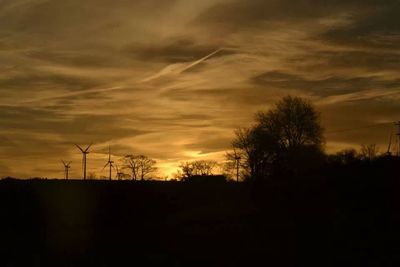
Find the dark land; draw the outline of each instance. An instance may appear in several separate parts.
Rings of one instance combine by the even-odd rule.
[[[96,181],[23,180],[5,179],[0,182],[1,235],[0,266],[307,266],[311,265],[326,266],[398,266],[400,259],[400,161],[394,158],[381,158],[373,162],[360,162],[344,166],[326,166],[323,172],[316,172],[300,177],[292,177],[246,183],[220,182],[166,182]]]

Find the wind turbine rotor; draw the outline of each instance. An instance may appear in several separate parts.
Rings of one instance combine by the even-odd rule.
[[[86,153],[90,153],[88,151],[93,144],[92,142],[91,144],[87,146],[87,148],[83,151]]]
[[[84,152],[83,148],[76,144],[75,145],[83,154]]]
[[[102,172],[109,164],[109,162],[107,162],[102,169]]]

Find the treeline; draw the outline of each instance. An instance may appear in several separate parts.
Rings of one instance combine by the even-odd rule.
[[[216,174],[221,174],[229,180],[244,181],[254,181],[304,177],[312,175],[317,176],[325,175],[333,167],[337,168],[356,165],[360,163],[370,163],[381,160],[396,159],[388,152],[380,154],[379,149],[375,144],[361,145],[359,150],[351,149],[346,149],[333,154],[326,154],[325,149],[324,129],[321,125],[320,114],[311,102],[305,99],[298,97],[287,96],[278,101],[274,107],[268,111],[256,113],[253,125],[247,128],[240,128],[235,131],[235,136],[232,142],[232,149],[226,153],[226,161],[221,163],[210,160],[204,160],[181,163],[174,178],[181,180],[188,180],[192,177],[199,176],[212,176]]]
[[[235,131],[235,137],[232,143],[232,150],[226,154],[227,161],[224,169],[226,174],[232,178],[236,177],[243,181],[267,180],[289,178],[326,173],[331,166],[342,167],[362,162],[371,162],[382,158],[389,159],[393,157],[388,153],[380,154],[377,146],[373,144],[362,145],[359,151],[352,149],[347,149],[332,155],[326,154],[324,150],[325,140],[320,120],[320,115],[312,104],[306,100],[298,97],[286,96],[267,112],[257,112],[254,125],[248,128],[241,128]]]
[[[398,159],[388,152],[380,154],[378,147],[374,144],[362,145],[358,151],[354,149],[346,149],[334,154],[326,154],[325,149],[324,129],[321,125],[320,114],[311,102],[300,97],[286,96],[279,101],[268,111],[262,111],[255,114],[255,119],[252,126],[235,130],[230,151],[226,152],[225,161],[219,162],[212,160],[198,160],[181,162],[176,171],[171,177],[165,176],[157,176],[157,161],[145,155],[126,155],[122,157],[113,165],[115,180],[172,180],[187,181],[194,177],[201,177],[224,176],[225,180],[240,181],[255,181],[287,178],[291,177],[306,176],[312,174],[324,174],[331,166],[342,167],[363,162],[372,162],[377,159]],[[108,179],[109,177],[102,176],[98,177],[95,172],[89,172],[88,179]]]

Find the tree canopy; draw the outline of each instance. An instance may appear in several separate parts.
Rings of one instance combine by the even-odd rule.
[[[148,179],[150,175],[154,173],[157,169],[155,166],[156,165],[156,161],[146,156],[142,155],[127,155],[123,158],[124,164],[124,168],[130,170],[132,180],[139,180],[137,179],[143,180]]]
[[[257,119],[257,127],[264,129],[271,135],[273,136],[282,148],[290,149],[291,148],[306,145],[320,146],[323,142],[323,130],[320,124],[319,114],[311,103],[303,98],[288,96],[278,102],[275,107],[267,112],[259,112],[256,117]]]
[[[227,155],[228,160],[232,158],[232,155],[239,155],[241,159],[242,174],[247,178],[256,178],[267,177],[278,171],[286,170],[290,169],[294,171],[307,165],[307,159],[314,160],[321,154],[324,140],[323,135],[323,129],[320,124],[319,114],[311,103],[303,98],[288,96],[278,102],[271,110],[258,112],[256,115],[256,123],[252,127],[239,129],[235,131],[235,137],[232,142],[233,152]]]

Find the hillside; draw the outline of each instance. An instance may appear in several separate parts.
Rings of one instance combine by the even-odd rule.
[[[315,264],[321,266],[338,266],[347,263],[357,266],[379,266],[395,264],[399,259],[399,245],[395,241],[400,237],[399,186],[397,179],[388,173],[381,177],[355,178],[349,171],[349,176],[334,176],[316,180],[311,178],[304,182],[270,182],[257,184],[235,183],[197,184],[174,182],[131,182],[32,180],[28,181],[10,180],[0,181],[1,233],[1,266],[258,266],[262,265],[281,266],[294,266]]]

